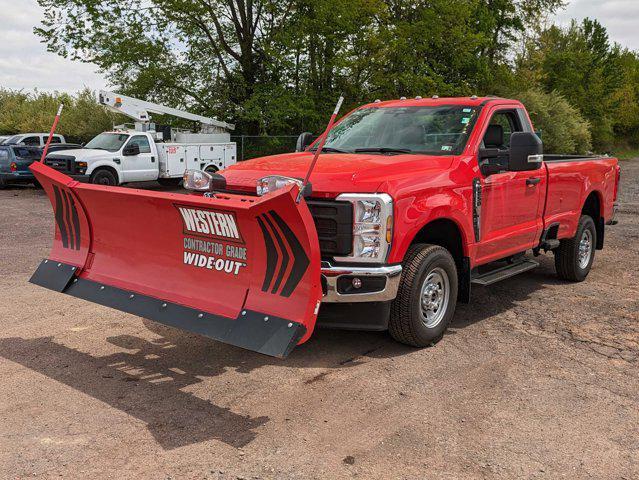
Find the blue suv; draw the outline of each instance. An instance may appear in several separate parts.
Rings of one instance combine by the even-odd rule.
[[[8,145],[0,145],[0,188],[4,188],[7,184],[20,183],[35,183],[35,177],[28,168],[31,163],[39,160],[42,152],[40,148],[28,146]]]

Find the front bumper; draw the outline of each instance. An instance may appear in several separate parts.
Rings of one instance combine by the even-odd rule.
[[[89,183],[90,181],[90,175],[74,174],[70,174],[72,175],[67,175],[69,176],[75,180],[84,183]]]
[[[400,282],[402,269],[401,265],[387,265],[376,267],[334,266],[327,262],[322,262],[321,272],[322,276],[322,285],[324,292],[323,303],[385,302],[393,300],[397,294]],[[358,289],[350,287],[354,278],[358,278],[362,286]]]
[[[35,176],[29,172],[0,172],[0,180],[4,183],[31,183],[35,181]]]

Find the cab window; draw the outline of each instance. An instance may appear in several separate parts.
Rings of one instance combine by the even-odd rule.
[[[60,136],[54,135],[51,140],[51,144],[58,144],[62,143]],[[45,143],[48,137],[45,136],[44,139]]]
[[[21,143],[28,146],[39,146],[40,144],[40,140],[38,136],[28,136],[23,139]]]
[[[130,140],[127,146],[138,145],[141,154],[146,153],[151,153],[151,148],[147,137],[138,135],[139,136],[133,136]]]
[[[523,131],[518,116],[515,111],[507,110],[509,111],[498,111],[492,117],[487,130],[484,136],[483,143],[486,148],[497,148],[503,150],[509,149],[510,143],[511,133]]]

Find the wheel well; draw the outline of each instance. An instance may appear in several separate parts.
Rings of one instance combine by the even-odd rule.
[[[441,246],[447,249],[451,254],[459,268],[463,257],[463,250],[462,235],[460,230],[456,223],[448,219],[439,219],[431,222],[424,226],[413,239],[412,244],[419,243],[427,243]]]
[[[582,209],[582,214],[590,216],[593,220],[595,224],[597,236],[597,244],[596,248],[600,250],[603,248],[604,240],[604,222],[601,213],[601,200],[598,192],[592,191],[588,196]]]
[[[211,163],[211,164],[206,165],[203,170],[205,171],[209,171],[212,169],[214,174],[215,173],[220,170],[219,169],[216,165]]]
[[[115,177],[119,184],[120,180],[119,175],[116,169],[112,167],[108,166],[102,166],[95,168],[91,174],[92,178],[97,172],[107,170],[105,171],[110,171]]]
[[[459,284],[458,295],[458,300],[467,304],[470,300],[470,263],[468,258],[464,257],[463,240],[461,231],[456,223],[449,219],[439,219],[431,222],[424,226],[413,239],[412,244],[421,243],[427,243],[441,246],[447,249],[453,258],[457,267]]]

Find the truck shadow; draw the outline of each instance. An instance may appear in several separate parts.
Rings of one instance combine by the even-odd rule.
[[[339,335],[340,340],[333,341],[335,332],[319,330],[316,340],[306,348],[301,348],[286,360],[269,357],[146,321],[144,325],[162,336],[151,340],[131,335],[120,335],[107,338],[107,342],[124,350],[105,356],[96,356],[71,348],[48,337],[26,339],[17,337],[0,339],[0,356],[101,401],[145,423],[157,443],[166,450],[211,440],[217,440],[239,449],[251,442],[258,436],[257,429],[270,421],[268,416],[239,415],[228,408],[215,405],[216,391],[207,391],[209,398],[202,398],[187,391],[189,386],[201,383],[232,369],[241,373],[248,373],[263,366],[276,365],[288,368],[346,368],[360,363],[363,352],[358,351],[367,343],[377,348],[394,342],[382,334],[359,334],[356,342],[354,332]],[[410,351],[407,347],[398,346],[396,350]]]
[[[570,284],[557,278],[554,269],[553,255],[543,255],[536,258],[540,266],[531,271],[511,278],[505,281],[488,286],[472,286],[471,301],[469,305],[458,304],[455,317],[451,325],[451,330],[461,329],[508,311],[517,305],[529,299],[531,295],[551,285],[566,285],[567,295],[570,290]]]
[[[157,344],[140,339],[134,339],[141,348],[133,353],[125,352],[99,357],[87,354],[53,341],[53,336],[33,339],[13,338],[0,339],[0,356],[17,363],[99,400],[144,422],[159,445],[168,450],[195,443],[216,439],[237,448],[245,446],[257,436],[255,429],[268,421],[268,416],[253,417],[240,415],[182,390],[186,386],[201,382],[196,376],[209,374],[206,366],[193,370],[182,370],[179,365],[168,367],[163,362],[145,357],[160,353],[167,346],[161,343]],[[115,343],[131,343],[135,337],[126,338],[115,337]]]
[[[303,380],[300,387],[323,380],[335,370],[355,367],[373,359],[395,357],[411,353],[417,350],[397,343],[385,332],[357,332],[319,329],[305,345],[299,347],[285,360],[265,356],[144,320],[145,327],[155,334],[152,340],[132,335],[119,335],[106,338],[107,342],[121,350],[107,356],[96,356],[76,350],[53,340],[53,337],[0,339],[0,356],[19,364],[99,400],[144,422],[159,445],[167,450],[214,439],[237,448],[247,445],[257,437],[257,429],[270,421],[268,416],[239,415],[228,408],[215,405],[215,391],[208,392],[210,397],[205,399],[188,392],[188,387],[233,370],[245,374],[265,366],[276,366],[292,369],[313,369],[313,376]],[[452,332],[506,311],[549,283],[560,283],[554,278],[548,261],[544,261],[541,270],[512,279],[503,285],[474,290],[472,305],[460,307],[451,328]]]

